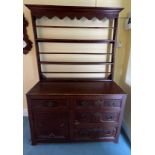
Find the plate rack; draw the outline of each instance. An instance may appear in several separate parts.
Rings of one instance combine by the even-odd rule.
[[[35,42],[36,54],[37,59],[38,71],[40,81],[60,81],[64,80],[75,81],[113,81],[114,77],[115,55],[116,44],[117,34],[118,20],[119,12],[124,8],[91,7],[83,7],[67,6],[63,6],[41,5],[26,5],[31,11],[32,22]],[[58,28],[70,29],[68,28],[77,29],[107,29],[111,31],[112,37],[109,39],[62,39],[46,38],[42,38],[38,37],[37,32],[37,28],[55,28],[60,29]],[[85,53],[81,52],[43,52],[39,50],[39,43],[61,43],[70,44],[74,43],[75,44],[106,44],[111,46],[111,52],[104,52],[100,53],[96,52],[95,53],[89,52]],[[52,18],[56,16],[61,19],[65,17],[67,17],[71,19],[71,20],[75,19],[75,18],[80,20],[83,16],[84,17],[90,20],[95,17],[100,20],[104,18],[106,18],[110,19],[111,23],[109,27],[103,27],[105,26],[100,27],[76,26],[62,26],[56,25],[58,26],[40,25],[36,24],[36,19],[40,18],[45,16],[49,18]],[[69,55],[73,55],[75,56],[80,54],[81,55],[102,55],[111,56],[111,60],[109,61],[91,62],[83,61],[85,62],[69,61],[41,61],[40,56],[45,54],[50,55],[55,54],[62,55],[60,54]],[[78,65],[101,65],[110,66],[110,72],[109,69],[104,71],[89,71],[85,72],[81,71],[51,71],[43,71],[41,65],[57,65],[62,66],[69,65],[73,66]],[[63,74],[70,74],[74,75],[79,74],[104,74],[108,75],[103,78],[86,78],[80,77],[76,78],[60,78],[59,76],[56,78],[50,78],[45,76],[45,74],[54,74],[58,75]]]

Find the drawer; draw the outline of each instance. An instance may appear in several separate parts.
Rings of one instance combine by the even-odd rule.
[[[68,106],[68,104],[67,100],[63,99],[58,100],[58,99],[43,100],[39,99],[41,100],[31,100],[31,108],[54,108],[52,109],[59,108],[64,108]]]
[[[112,122],[110,121],[114,122],[118,122],[119,120],[120,112],[118,111],[106,111],[102,112],[76,112],[74,118],[74,125],[79,125],[81,123],[97,123]]]
[[[88,129],[84,128],[76,129],[74,131],[74,139],[77,140],[100,140],[104,139],[102,140],[107,139],[115,139],[117,132],[117,127],[113,126],[111,127],[100,127],[86,128]]]
[[[64,112],[55,112],[51,114],[50,112],[34,112],[34,117],[35,127],[37,138],[48,139],[63,139],[68,138],[68,134],[69,130],[68,128],[69,124],[68,117],[68,113]]]
[[[106,108],[117,107],[121,107],[122,100],[120,99],[80,99],[76,100],[76,108]]]

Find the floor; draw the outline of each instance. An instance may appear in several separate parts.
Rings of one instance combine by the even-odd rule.
[[[112,142],[95,142],[77,143],[70,143],[52,144],[40,144],[33,146],[31,145],[30,140],[29,123],[27,117],[24,117],[23,126],[24,124],[23,135],[23,144],[24,146],[23,155],[130,155],[131,151],[130,149],[130,145],[125,137],[123,133],[121,133],[118,144],[116,144]]]

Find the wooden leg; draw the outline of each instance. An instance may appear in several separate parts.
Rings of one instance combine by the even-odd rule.
[[[114,141],[115,144],[118,144],[119,140],[119,137],[117,137]]]
[[[31,143],[31,145],[36,145],[38,143],[36,141],[32,140]]]

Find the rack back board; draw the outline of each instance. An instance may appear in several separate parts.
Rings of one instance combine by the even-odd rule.
[[[113,81],[114,75],[115,55],[117,32],[119,12],[124,9],[122,8],[98,7],[86,7],[64,6],[42,5],[26,5],[31,11],[32,22],[34,35],[36,52],[38,68],[39,78],[42,81],[58,81],[62,80],[77,81]],[[52,25],[45,23],[39,20],[46,17],[51,21],[53,17],[57,17],[61,20],[67,17],[71,20],[80,20],[84,17],[90,20],[94,20],[94,17],[100,20],[108,21],[108,24],[101,26],[89,26],[89,23],[87,26],[75,25]],[[84,49],[78,51],[79,47],[83,47],[84,45],[88,47],[94,47],[94,48],[98,46],[102,47],[106,47],[104,50],[99,52],[90,50],[91,51],[85,51],[85,47]],[[65,44],[64,49],[66,48],[64,51],[59,50],[55,50],[51,51],[46,50],[45,45],[49,47],[56,47],[60,50],[61,44]],[[61,31],[63,28],[67,34],[65,38],[57,35],[56,31]],[[90,35],[91,31],[96,32],[101,36],[97,39],[94,39],[94,37]],[[79,29],[83,31],[83,38],[75,36],[77,35]],[[74,50],[69,50],[67,51],[67,46],[72,44]],[[101,38],[102,33],[107,35],[107,38]],[[53,34],[49,35],[50,29]],[[101,32],[102,29],[105,32]],[[88,31],[88,33],[85,32]]]

